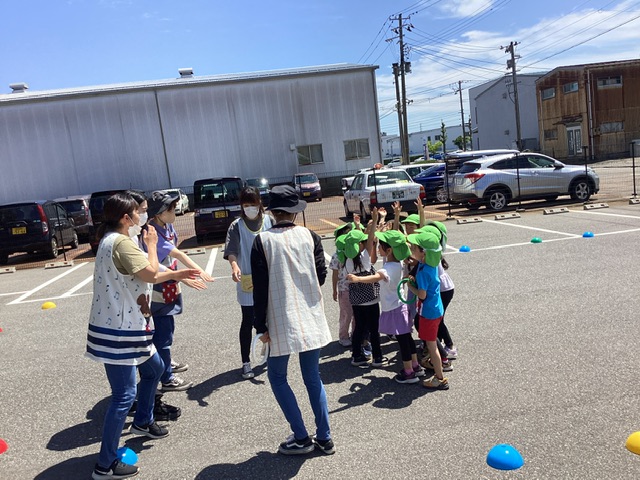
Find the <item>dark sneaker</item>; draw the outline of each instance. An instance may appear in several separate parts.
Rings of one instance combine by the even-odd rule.
[[[157,395],[156,398],[153,411],[154,419],[161,421],[176,420],[180,417],[181,413],[180,407],[173,406],[161,400],[161,395]]]
[[[139,467],[125,464],[118,460],[117,460],[112,463],[112,465],[106,469],[96,465],[92,474],[92,478],[95,480],[102,479],[123,479],[137,476],[139,472]]]
[[[182,363],[172,360],[171,359],[171,364],[172,372],[177,373],[184,372],[188,370],[189,366],[188,364]]]
[[[359,367],[365,366],[369,366],[371,360],[364,356],[364,355],[361,355],[353,357],[352,358],[351,364],[354,366],[361,366]]]
[[[290,435],[285,442],[281,443],[279,447],[278,452],[285,455],[300,455],[309,453],[313,451],[315,447],[313,442],[311,438],[307,436],[305,439],[300,440],[296,440],[293,435]]]
[[[193,382],[188,382],[181,378],[174,376],[169,382],[165,383],[161,383],[161,392],[181,391],[188,390],[193,386]]]
[[[315,434],[312,438],[314,445],[315,443],[315,448],[319,450],[328,455],[334,454],[336,450],[334,443],[332,439],[324,440],[318,440]]]
[[[134,424],[132,424],[129,431],[134,434],[143,435],[153,439],[160,439],[165,437],[169,435],[169,432],[167,428],[159,425],[155,422],[145,426],[137,426]]]
[[[419,365],[413,367],[413,370],[416,376],[417,377],[421,377],[426,375],[425,371],[423,367]]]
[[[382,367],[388,364],[389,361],[387,357],[380,357],[375,359],[374,359],[372,363],[371,364],[372,367]]]
[[[417,377],[415,372],[413,370],[411,373],[407,374],[403,368],[394,378],[395,381],[402,384],[409,384],[418,383],[419,381],[418,377]]]

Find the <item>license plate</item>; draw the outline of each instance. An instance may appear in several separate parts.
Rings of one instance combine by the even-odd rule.
[[[20,235],[28,233],[26,227],[15,227],[13,228],[12,229],[12,234],[15,235]]]
[[[228,212],[225,210],[221,210],[223,211],[215,211],[214,214],[214,218],[225,218],[228,216]]]
[[[309,192],[305,192],[304,191],[303,196],[307,197],[311,195],[311,193]]]
[[[395,199],[403,199],[405,196],[405,192],[403,191],[396,191],[392,192],[392,198]]]

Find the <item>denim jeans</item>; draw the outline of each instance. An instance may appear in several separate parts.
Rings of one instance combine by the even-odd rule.
[[[155,331],[153,337],[153,342],[164,364],[164,371],[160,379],[161,383],[168,383],[171,379],[173,375],[171,365],[171,346],[173,342],[173,338],[175,327],[174,315],[169,315],[167,316],[154,316]]]
[[[98,462],[99,466],[107,468],[117,459],[117,449],[126,418],[136,396],[136,370],[140,373],[137,408],[134,419],[135,424],[141,426],[153,423],[153,412],[157,385],[164,368],[163,362],[156,352],[151,358],[137,366],[104,364],[106,373],[112,392],[111,400],[104,421],[102,441]]]
[[[273,393],[286,419],[289,423],[296,439],[305,439],[308,435],[295,395],[287,382],[287,368],[290,355],[274,357],[270,356],[267,360],[267,372]],[[319,440],[327,440],[331,438],[330,432],[328,407],[325,390],[319,372],[319,363],[320,349],[299,353],[299,358],[302,375],[304,381],[315,418],[316,430],[316,435]]]

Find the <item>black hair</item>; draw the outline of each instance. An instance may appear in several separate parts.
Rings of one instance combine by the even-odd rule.
[[[261,198],[259,190],[255,187],[251,186],[247,186],[242,189],[240,193],[240,204],[254,204],[259,206],[260,216],[264,215],[264,206],[262,205]],[[246,218],[244,211],[242,208],[241,213],[242,218]]]
[[[103,211],[104,219],[103,223],[98,228],[96,235],[96,240],[101,240],[107,231],[112,231],[118,228],[120,221],[126,213],[131,217],[138,208],[140,206],[130,193],[117,193],[108,198],[105,202]]]
[[[125,193],[129,195],[140,205],[144,202],[148,200],[147,199],[145,195],[142,191],[134,190],[127,190]]]
[[[337,229],[335,233],[335,237],[339,237],[340,236],[345,235],[351,231],[353,227],[351,223],[348,223]]]
[[[443,255],[441,258],[441,262],[444,270],[447,270],[449,268],[449,264],[448,263],[445,259]]]

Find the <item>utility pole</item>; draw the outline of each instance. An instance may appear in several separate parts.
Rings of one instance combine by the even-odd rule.
[[[399,63],[392,63],[393,70],[397,104],[396,102],[396,107],[398,115],[399,137],[400,150],[402,158],[404,164],[404,149],[405,151],[404,142],[404,129],[403,116],[402,111],[404,110],[403,105],[401,101],[400,95],[399,78]]]
[[[458,80],[458,89],[453,93],[459,93],[461,112],[461,121],[462,131],[463,147],[463,151],[466,151],[466,135],[465,126],[464,113],[463,104],[462,91],[461,87],[462,81]]]
[[[505,53],[510,53],[511,57],[507,62],[507,69],[511,69],[512,79],[514,91],[515,114],[516,118],[517,141],[516,141],[518,150],[522,151],[522,141],[520,119],[519,103],[518,96],[516,72],[516,59],[520,59],[520,55],[515,55],[515,47],[519,42],[510,42],[510,45],[506,47],[500,47],[505,50]]]
[[[409,165],[409,138],[407,112],[407,105],[412,101],[407,101],[406,94],[406,82],[405,78],[406,74],[411,72],[411,63],[406,60],[407,49],[404,43],[404,28],[411,32],[412,24],[403,25],[403,15],[398,13],[397,17],[389,17],[393,21],[398,21],[398,27],[391,30],[398,35],[400,51],[400,60],[397,71],[400,77],[401,96],[399,113],[401,118],[400,132],[402,151],[402,164]]]

